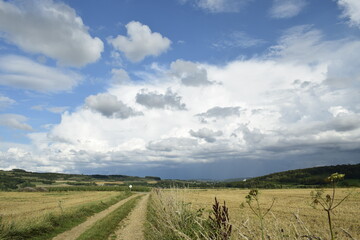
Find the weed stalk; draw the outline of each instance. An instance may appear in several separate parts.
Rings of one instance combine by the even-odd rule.
[[[328,194],[324,197],[323,195],[324,191],[322,190],[313,191],[311,192],[312,202],[312,206],[315,207],[319,204],[323,210],[327,212],[327,218],[329,227],[330,237],[331,240],[335,240],[335,237],[333,229],[333,225],[332,221],[331,214],[333,214],[334,209],[338,207],[344,200],[350,196],[350,193],[348,194],[337,203],[335,203],[335,195],[337,182],[341,180],[345,177],[345,174],[334,173],[327,178],[327,181],[331,182],[332,186],[332,195]]]
[[[246,197],[246,202],[252,211],[259,220],[260,224],[260,228],[261,232],[262,240],[265,240],[265,226],[264,221],[265,217],[270,211],[274,204],[275,200],[274,198],[269,208],[264,212],[262,210],[260,206],[259,195],[259,191],[256,189],[252,189]],[[256,202],[256,206],[254,208],[253,204],[254,200]]]

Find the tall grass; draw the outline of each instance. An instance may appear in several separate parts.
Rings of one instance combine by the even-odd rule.
[[[19,240],[28,239],[37,240],[50,239],[58,234],[67,230],[85,221],[90,216],[105,209],[123,199],[129,197],[132,193],[122,193],[108,200],[96,203],[86,204],[80,207],[73,209],[64,210],[57,214],[53,213],[48,213],[33,220],[24,222],[21,224],[16,224],[10,220],[11,221],[2,221],[0,217],[0,239],[7,240]]]
[[[184,240],[198,239],[202,236],[197,235],[202,233],[204,225],[202,217],[203,213],[203,209],[199,209],[195,211],[191,209],[191,205],[182,200],[180,194],[177,189],[173,189],[166,192],[156,189],[151,192],[147,212],[147,222],[145,228],[145,238],[148,240],[157,240],[162,239],[171,240],[186,239]]]
[[[216,199],[211,210],[207,210],[194,208],[184,197],[187,190],[172,189],[170,190],[156,190],[151,193],[148,208],[147,218],[148,222],[146,227],[145,234],[147,240],[157,240],[161,239],[172,240],[178,239],[191,240],[255,240],[263,239],[270,240],[327,240],[329,232],[326,229],[326,225],[318,225],[314,232],[314,222],[306,222],[302,220],[301,213],[294,211],[292,219],[285,219],[280,215],[276,215],[271,208],[278,201],[274,201],[263,202],[260,193],[256,192],[256,199],[254,199],[254,191],[250,192],[252,195],[252,201],[247,200],[248,205],[244,204],[246,209],[241,209],[239,201],[238,208],[241,216],[234,220],[230,218],[226,210],[221,213],[219,209],[226,209],[226,205],[220,206]],[[337,228],[337,240],[355,239],[350,232],[341,228]],[[316,216],[318,210],[312,210]],[[219,219],[216,224],[215,218]],[[308,208],[312,209],[309,203]],[[219,227],[214,229],[214,225]]]

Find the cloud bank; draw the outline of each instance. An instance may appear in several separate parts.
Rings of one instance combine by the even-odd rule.
[[[138,168],[151,169],[171,168],[192,170],[194,166],[213,166],[214,171],[224,163],[232,163],[226,166],[238,166],[237,171],[243,163],[272,167],[274,161],[289,168],[359,161],[350,153],[359,152],[360,128],[360,104],[356,97],[359,93],[360,68],[357,53],[360,48],[360,41],[352,39],[325,40],[323,32],[311,26],[303,25],[287,29],[273,46],[262,55],[247,59],[239,59],[220,65],[178,59],[167,65],[161,66],[157,65],[141,75],[146,80],[132,81],[125,70],[113,70],[112,76],[121,78],[121,84],[112,84],[101,93],[84,97],[84,103],[74,110],[62,112],[60,122],[41,132],[32,132],[27,135],[31,141],[28,148],[18,146],[1,150],[2,168],[22,167],[32,170],[44,170],[72,172],[87,170],[132,169]],[[26,130],[32,130],[22,115],[3,115],[1,125]],[[1,69],[3,75],[22,72],[12,65]],[[33,67],[25,69],[31,73],[41,66],[22,58],[14,57],[21,62],[29,63]],[[40,86],[29,80],[33,89],[41,90]],[[342,161],[340,157],[349,157]],[[44,69],[50,72],[54,69]]]

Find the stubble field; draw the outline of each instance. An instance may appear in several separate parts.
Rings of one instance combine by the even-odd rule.
[[[201,219],[207,220],[212,211],[215,196],[222,206],[225,202],[229,212],[229,217],[232,228],[231,239],[261,239],[261,234],[259,218],[256,217],[246,202],[245,196],[249,194],[249,190],[221,189],[208,189],[200,190],[188,189],[184,190],[179,189],[175,189],[168,191],[163,191],[159,194],[154,194],[155,202],[159,203],[167,210],[160,213],[165,216],[168,212],[178,212],[169,218],[176,218],[176,215],[190,215],[185,211],[189,210],[195,214],[199,209],[204,209],[201,218],[193,220],[188,227],[200,226],[195,234],[189,238],[196,239],[208,239],[200,236],[208,234]],[[310,193],[313,189],[276,189],[274,190],[259,190],[259,194],[260,207],[264,214],[274,201],[274,204],[270,211],[265,217],[264,222],[266,239],[330,239],[328,222],[326,212],[319,207],[314,209],[311,205],[311,198]],[[360,189],[336,189],[335,202],[339,202],[343,198],[351,192],[350,196],[335,209],[332,215],[334,230],[337,239],[360,239]],[[167,227],[174,230],[178,224],[174,222],[171,226],[170,223]],[[326,189],[324,195],[331,193],[331,189]],[[192,232],[190,229],[185,234]],[[156,198],[162,199],[156,202]],[[180,216],[179,221],[183,221]],[[156,211],[160,211],[158,207]],[[193,237],[197,235],[201,237]]]
[[[77,224],[86,219],[86,217],[104,209],[124,198],[128,196],[125,192],[79,191],[71,191],[67,192],[0,192],[0,239],[29,239],[39,235],[50,234],[56,234],[64,229]]]
[[[29,221],[33,221],[47,214],[51,213],[56,214],[74,209],[84,205],[107,200],[120,194],[117,192],[50,192],[46,193],[34,192],[0,192],[0,210],[3,222],[12,221],[16,224],[20,224],[20,222]]]

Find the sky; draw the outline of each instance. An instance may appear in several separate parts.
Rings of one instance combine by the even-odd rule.
[[[90,174],[118,174],[186,179],[221,179],[257,176],[273,172],[317,166],[360,163],[360,1],[356,0],[90,0],[0,0],[0,169],[8,170],[18,168],[40,172],[56,172]]]

